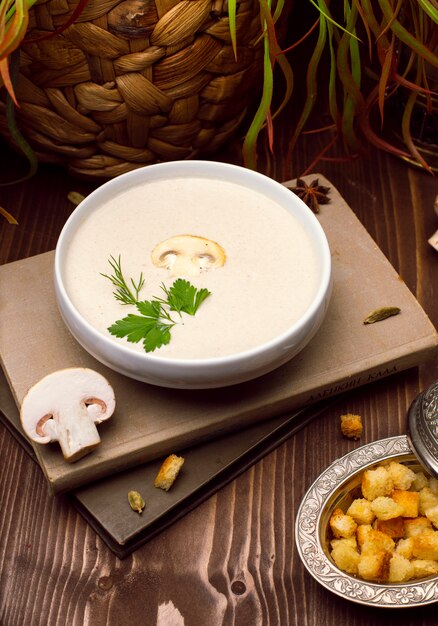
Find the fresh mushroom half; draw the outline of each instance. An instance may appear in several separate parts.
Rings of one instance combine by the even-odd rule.
[[[155,266],[169,269],[170,276],[176,277],[185,276],[193,276],[205,271],[223,266],[227,257],[222,247],[214,241],[203,237],[192,235],[178,235],[165,240],[158,244],[154,249],[151,256]]]
[[[105,377],[93,370],[86,368],[68,368],[56,371],[44,377],[29,390],[22,403],[20,414],[21,422],[24,430],[31,440],[41,444],[58,440],[66,461],[74,462],[92,451],[101,441],[96,424],[108,419],[113,414],[115,407],[115,398],[113,389]]]

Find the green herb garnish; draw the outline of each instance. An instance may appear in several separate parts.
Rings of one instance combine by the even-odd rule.
[[[168,305],[171,310],[179,313],[184,312],[191,315],[195,315],[200,305],[211,293],[205,288],[199,290],[188,281],[183,279],[177,279],[168,290],[163,283],[161,287],[168,298],[165,301],[159,300]]]
[[[180,317],[182,312],[194,316],[202,302],[212,293],[205,288],[198,289],[188,281],[178,278],[169,289],[163,283],[161,286],[166,298],[155,297],[151,300],[138,301],[138,294],[144,284],[142,273],[137,284],[131,279],[131,283],[135,293],[135,296],[128,286],[122,274],[120,255],[117,261],[111,256],[109,262],[114,271],[114,275],[100,274],[112,282],[118,288],[114,293],[114,297],[123,304],[130,304],[135,305],[139,314],[130,314],[111,325],[107,330],[113,335],[120,338],[126,338],[128,342],[137,343],[142,341],[145,352],[150,352],[169,343],[171,338],[170,330],[176,323],[172,318],[169,311],[176,311]]]
[[[135,296],[129,287],[123,275],[121,265],[121,258],[120,254],[117,261],[113,256],[110,256],[109,262],[114,272],[112,275],[100,274],[104,277],[110,280],[113,285],[117,288],[115,292],[113,292],[115,299],[126,305],[127,304],[135,305],[138,300],[138,296],[140,291],[144,285],[144,279],[141,272],[137,285],[131,277],[130,282],[135,293]]]
[[[120,338],[126,337],[127,341],[133,343],[143,342],[144,351],[149,352],[161,347],[169,343],[171,337],[170,330],[175,323],[170,317],[167,312],[156,299],[151,301],[142,301],[135,304],[136,308],[141,315],[130,314],[122,319],[118,320],[107,329],[111,334]]]

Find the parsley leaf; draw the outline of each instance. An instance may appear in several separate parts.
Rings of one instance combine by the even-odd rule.
[[[166,324],[157,324],[150,329],[146,334],[144,338],[143,345],[146,352],[154,351],[156,349],[168,344],[171,338],[170,330],[171,326]]]
[[[155,349],[168,344],[171,338],[170,331],[174,323],[166,311],[163,310],[161,303],[156,300],[150,301],[142,301],[136,303],[137,309],[141,315],[128,314],[125,318],[118,320],[107,329],[110,333],[120,338],[126,337],[129,342],[136,343],[143,340],[143,346],[146,352],[154,351]],[[163,316],[168,322],[162,321]]]
[[[198,289],[188,281],[183,279],[177,279],[168,290],[163,284],[162,287],[167,296],[167,302],[170,309],[178,312],[179,313],[184,312],[191,315],[195,315],[200,305],[211,293],[207,288]]]
[[[156,299],[151,301],[146,301],[136,302],[136,306],[139,312],[143,315],[157,320],[159,318],[161,311],[161,304]]]
[[[148,332],[157,325],[157,320],[153,318],[131,314],[129,314],[122,319],[118,320],[108,328],[108,331],[115,336],[121,338],[126,337],[129,342],[136,343],[144,339]]]

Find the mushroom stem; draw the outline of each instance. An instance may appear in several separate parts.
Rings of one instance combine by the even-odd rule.
[[[74,462],[86,455],[98,445],[101,440],[96,426],[87,409],[87,405],[83,404],[78,407],[77,405],[69,405],[62,407],[62,414],[54,417],[57,429],[58,439],[64,458],[70,462]]]

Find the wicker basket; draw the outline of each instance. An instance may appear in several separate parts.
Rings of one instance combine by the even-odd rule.
[[[76,7],[78,0],[39,0],[32,10],[28,34],[21,47],[20,75],[16,91],[20,106],[16,116],[21,129],[41,160],[66,164],[70,172],[79,176],[108,178],[151,163],[211,154],[235,133],[251,101],[260,93],[261,81],[262,44],[260,38],[259,0],[242,0],[238,6],[237,28],[238,55],[235,61],[231,44],[226,0],[91,0],[74,24],[55,36],[32,43],[31,39],[58,28],[66,22]],[[2,134],[8,135],[2,115]]]

